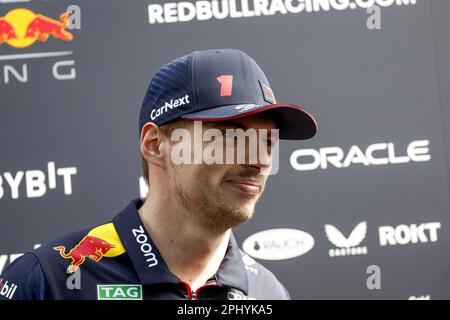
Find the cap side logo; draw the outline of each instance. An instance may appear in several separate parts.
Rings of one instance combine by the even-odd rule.
[[[168,103],[167,100],[163,106],[159,108],[151,110],[150,116],[151,120],[155,120],[157,118],[161,116],[165,113],[170,109],[171,110],[178,107],[182,105],[188,104],[190,103],[188,94],[186,94],[186,95],[180,98],[172,99]]]
[[[262,91],[264,100],[269,103],[272,104],[276,104],[276,100],[272,90],[270,86],[260,80],[259,81]]]
[[[261,107],[261,105],[251,104],[242,104],[240,105],[236,105],[235,108],[237,110],[241,113],[259,107]]]

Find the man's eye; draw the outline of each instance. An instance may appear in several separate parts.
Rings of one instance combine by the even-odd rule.
[[[237,136],[235,132],[231,131],[223,130],[221,132],[223,137],[228,138],[226,139],[231,139],[235,137],[236,136]]]
[[[235,131],[231,130],[227,131],[228,130],[221,130],[220,132],[225,139],[231,139],[238,138],[243,135],[238,132],[240,131]],[[265,143],[267,146],[272,147],[274,144],[273,140],[271,139],[267,139]]]

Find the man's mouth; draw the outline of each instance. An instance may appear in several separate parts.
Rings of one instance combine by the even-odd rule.
[[[229,179],[231,180],[226,180],[225,182],[236,189],[246,194],[250,195],[255,196],[259,194],[261,190],[261,184],[259,181],[247,179]]]

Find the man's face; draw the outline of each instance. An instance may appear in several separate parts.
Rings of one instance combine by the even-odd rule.
[[[226,133],[226,129],[241,129],[245,131],[250,128],[254,129],[258,142],[259,154],[256,162],[250,158],[250,154],[255,155],[248,138],[244,146],[233,143],[227,146],[225,142],[234,139],[222,134],[224,160],[222,164],[208,164],[204,161],[200,164],[176,164],[170,159],[167,167],[170,187],[181,206],[187,209],[187,214],[194,215],[192,218],[205,225],[216,230],[225,230],[246,221],[252,217],[256,203],[263,191],[272,165],[272,151],[270,144],[273,138],[270,133],[272,129],[276,129],[274,121],[268,116],[263,114],[259,114],[226,121],[214,122],[202,122],[202,128],[203,132],[212,127]],[[211,145],[212,141],[202,141],[198,148],[193,148],[190,152],[198,151],[203,152]],[[194,121],[188,121],[185,127],[194,138]],[[225,161],[225,157],[230,151],[234,151],[234,161]],[[237,158],[238,151],[245,155],[245,162],[238,163]]]

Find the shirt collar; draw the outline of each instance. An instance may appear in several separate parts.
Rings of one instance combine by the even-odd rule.
[[[130,202],[127,207],[114,217],[113,222],[121,240],[142,283],[145,285],[149,284],[168,283],[180,284],[180,279],[169,270],[158,249],[145,229],[138,213],[138,210],[144,202],[141,199],[137,198]],[[215,276],[216,281],[219,286],[225,286],[237,289],[248,295],[248,281],[246,269],[236,239],[231,231],[230,238],[225,256]]]

